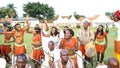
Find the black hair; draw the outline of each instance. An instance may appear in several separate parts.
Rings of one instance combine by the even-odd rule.
[[[17,54],[17,59],[23,59],[25,63],[26,61],[27,63],[27,58],[25,54],[19,54],[18,56]]]
[[[64,28],[70,28],[68,26],[64,26]],[[63,31],[65,35],[65,30],[63,30]]]
[[[16,31],[16,26],[21,24],[18,23],[17,24],[16,23],[14,27],[15,29]]]
[[[70,28],[68,26],[64,26],[64,28]]]
[[[34,28],[34,29],[38,35],[38,33],[41,33],[41,29],[39,28]]]
[[[59,34],[58,29],[55,27],[52,27],[52,29],[54,28],[55,30],[55,34],[54,32],[55,36]],[[53,34],[51,29],[50,35],[54,36],[53,35]]]
[[[47,43],[52,43],[54,46],[54,41],[50,41]]]
[[[71,33],[73,37],[74,35],[74,31],[71,29],[67,29],[70,33],[70,35]]]
[[[8,31],[12,31],[13,28],[10,26],[5,27],[9,29]]]
[[[60,56],[61,55],[64,53],[68,54],[68,50],[64,49],[63,48],[60,52]]]
[[[102,28],[101,32],[100,30],[100,35],[103,35],[104,33],[104,28],[103,30],[104,26],[103,25],[99,25],[96,32],[95,37],[95,39],[99,32],[99,26],[103,27]]]

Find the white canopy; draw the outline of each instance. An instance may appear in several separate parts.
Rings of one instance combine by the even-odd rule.
[[[92,21],[95,23],[109,23],[114,22],[108,18],[103,14],[101,15],[95,20]]]
[[[108,18],[103,14],[101,15],[95,20],[93,20],[94,27],[96,25],[97,26],[101,24],[102,25],[103,25],[107,24],[111,27],[113,23],[113,21]]]
[[[61,16],[59,15],[58,19],[53,22],[54,23],[63,23],[63,20]]]
[[[72,15],[69,21],[69,23],[80,23],[80,21],[79,21]]]
[[[64,18],[63,21],[63,23],[69,23],[69,22],[68,18]]]
[[[85,18],[82,22],[89,21],[87,22],[92,22],[87,18]]]

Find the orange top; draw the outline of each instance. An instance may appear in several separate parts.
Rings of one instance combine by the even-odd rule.
[[[37,34],[39,35],[34,36],[32,39],[33,42],[39,42],[41,39],[41,35]]]
[[[103,35],[97,35],[96,38],[99,39],[104,39],[106,37],[107,33],[105,31]],[[96,32],[95,33],[96,35]]]
[[[70,51],[72,50],[69,50],[70,49],[75,48],[77,44],[77,42],[78,42],[76,38],[71,38],[69,42],[68,41],[67,39],[63,38],[61,42],[63,42],[62,49],[68,49],[68,50],[69,54],[74,53]]]
[[[67,48],[65,47],[74,48],[76,46],[77,42],[78,42],[76,38],[72,38],[71,37],[70,42],[69,44],[67,39],[63,38],[62,41],[63,43],[64,41],[62,48],[63,49]]]
[[[23,29],[22,28],[19,32],[15,31],[14,32],[14,33],[16,40],[17,45],[18,44],[22,44],[23,43],[24,35],[25,30]]]
[[[99,35],[99,33],[96,37],[95,43],[100,45],[104,45],[105,43],[105,38],[107,34],[105,31],[103,35]],[[96,33],[95,32],[95,34],[96,34]]]

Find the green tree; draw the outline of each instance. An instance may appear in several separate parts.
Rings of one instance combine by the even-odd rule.
[[[5,7],[1,7],[3,8],[0,8],[0,18],[4,18],[6,15],[6,11]]]
[[[79,19],[81,17],[86,17],[84,15],[80,15],[75,12],[74,11],[74,15],[76,19]]]
[[[0,10],[0,18],[3,18],[8,15],[10,17],[15,18],[17,16],[16,11],[14,5],[15,4],[9,4],[5,7],[1,7]]]
[[[110,12],[106,12],[105,15],[108,16],[113,20],[113,11],[112,13]]]
[[[50,7],[46,4],[45,4],[38,2],[29,2],[26,4],[24,4],[23,9],[26,13],[27,14],[32,17],[37,18],[40,20],[47,19],[47,20],[54,19],[54,8]]]
[[[8,16],[12,17],[12,18],[17,16],[15,8],[17,7],[14,7],[14,4],[8,4],[6,7],[6,9]]]

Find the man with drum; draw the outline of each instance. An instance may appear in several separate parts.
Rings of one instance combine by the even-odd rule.
[[[88,29],[89,24],[88,23],[86,20],[83,25],[83,28],[78,31],[78,33],[77,38],[80,43],[80,48],[79,49],[82,53],[82,55],[85,59],[90,61],[91,62],[91,66],[93,66],[92,58],[85,55],[88,53],[85,54],[86,50],[85,51],[85,46],[86,44],[91,42],[92,40],[93,42],[94,36],[94,35],[92,31]],[[86,62],[84,62],[84,68],[86,68]],[[89,48],[89,47],[88,46],[88,48]],[[94,52],[93,51],[93,53],[94,53]]]

